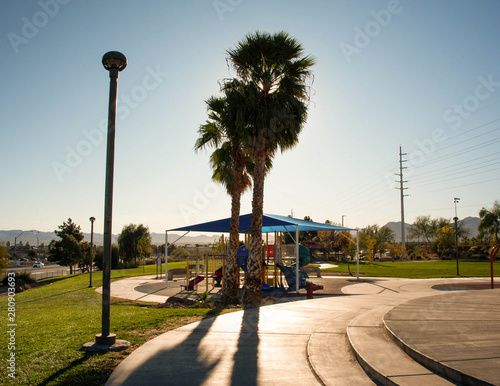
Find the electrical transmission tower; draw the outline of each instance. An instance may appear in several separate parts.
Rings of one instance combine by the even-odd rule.
[[[397,172],[396,175],[400,177],[398,182],[399,182],[400,195],[401,205],[401,244],[403,248],[402,255],[402,259],[405,259],[406,255],[405,240],[406,237],[405,232],[404,206],[404,196],[405,198],[404,190],[409,189],[404,187],[404,183],[406,183],[409,181],[405,181],[403,177],[403,169],[408,169],[402,165],[408,160],[403,160],[403,156],[407,155],[407,153],[402,153],[402,149],[400,145],[399,152],[399,175]]]

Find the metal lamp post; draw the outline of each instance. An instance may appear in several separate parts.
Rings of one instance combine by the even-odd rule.
[[[457,220],[458,222],[457,209],[457,203],[459,202],[460,198],[454,198],[455,210],[454,224],[455,226],[455,237],[456,257],[456,265],[457,271],[456,275],[459,276],[459,263],[458,259],[459,255],[458,246],[458,227]]]
[[[90,251],[90,262],[89,269],[90,277],[89,288],[91,288],[93,287],[92,282],[93,262],[94,249],[93,242],[93,227],[95,219],[95,217],[90,217],[89,219],[91,223],[91,232]]]
[[[112,346],[116,341],[116,335],[110,333],[110,287],[111,265],[112,239],[112,209],[113,187],[114,159],[115,131],[115,126],[117,95],[117,81],[119,73],[127,66],[127,58],[120,52],[112,51],[105,54],[102,59],[102,63],[105,69],[109,71],[110,81],[107,143],[105,197],[104,225],[103,276],[102,305],[102,333],[96,336],[96,344]]]
[[[14,248],[14,258],[16,262],[17,260],[17,238],[18,238],[26,231],[22,231],[19,235],[15,237]]]

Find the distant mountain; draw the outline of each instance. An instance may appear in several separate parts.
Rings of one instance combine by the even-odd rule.
[[[21,242],[25,245],[28,241],[32,247],[44,243],[46,247],[53,239],[58,239],[54,232],[39,232],[35,233],[30,231],[16,230],[0,230],[0,241],[10,241],[11,245],[14,245],[15,238],[17,237],[17,244]],[[211,243],[218,237],[205,235],[193,236],[186,235],[175,244],[181,245],[190,244],[190,245]],[[151,233],[152,243],[157,245],[164,244],[165,240],[165,233]],[[93,238],[94,244],[99,245],[103,245],[103,234],[98,233],[94,233]],[[171,243],[177,240],[182,234],[170,233],[168,235],[168,242]],[[84,233],[85,241],[90,241],[90,233]],[[116,242],[118,235],[113,235],[113,242]]]
[[[463,226],[468,229],[469,229],[470,232],[468,237],[470,238],[473,237],[477,237],[479,233],[480,218],[478,217],[467,217],[462,220],[458,220],[458,224]]]
[[[401,223],[400,221],[398,222],[390,222],[384,225],[387,227],[392,230],[395,234],[395,241],[397,242],[401,242],[402,233],[401,230]],[[410,224],[405,223],[405,235],[408,236]]]
[[[44,243],[47,247],[51,240],[58,239],[53,232],[44,232],[34,233],[30,231],[14,230],[0,230],[0,241],[9,241],[13,246],[15,237],[19,236],[16,241],[24,243],[29,242],[31,246]],[[181,245],[209,244],[219,237],[205,235],[191,236],[188,234],[180,239],[176,244]],[[459,220],[459,224],[462,224],[470,230],[469,237],[476,237],[479,233],[478,229],[480,222],[480,218],[476,217],[467,217],[462,220]],[[384,225],[394,231],[395,235],[395,241],[401,242],[401,222],[390,222]],[[152,242],[157,245],[164,244],[165,238],[165,233],[151,233]],[[103,235],[99,233],[94,233],[94,244],[99,245],[103,245]],[[176,241],[182,234],[168,233],[168,239],[169,243]],[[405,234],[408,236],[410,224],[405,223]],[[85,241],[90,241],[90,233],[84,233]],[[116,242],[118,235],[113,235],[113,242]]]
[[[462,220],[458,220],[458,224],[463,226],[469,230],[469,237],[476,237],[479,233],[478,229],[480,222],[480,218],[476,217],[467,217]],[[401,239],[401,221],[397,222],[390,222],[384,225],[395,232],[395,241],[400,243]],[[410,224],[405,223],[405,235],[408,236]]]

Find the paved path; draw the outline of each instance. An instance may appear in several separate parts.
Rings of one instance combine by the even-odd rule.
[[[427,317],[426,310],[433,309],[433,315],[443,314],[432,299],[444,293],[431,287],[437,284],[469,281],[478,282],[487,279],[434,279],[430,280],[380,279],[372,282],[356,284],[343,288],[350,296],[335,296],[279,304],[236,312],[202,320],[166,333],[146,343],[136,350],[117,367],[108,381],[107,385],[261,385],[265,384],[300,385],[333,385],[374,384],[374,379],[383,384],[453,384],[414,361],[390,340],[384,330],[384,315],[393,310],[387,323],[401,321],[397,306],[412,305],[412,301],[423,301],[416,307],[423,310],[418,319],[419,324],[399,323],[400,331],[394,333],[407,339],[412,331],[420,330],[420,337],[426,338],[424,324],[435,319]],[[495,312],[482,314],[476,324],[481,325],[481,320],[498,321],[498,310],[500,306],[500,290],[465,291],[464,294],[476,294],[475,303],[483,303],[482,299],[488,298],[486,308]],[[463,316],[459,307],[447,309],[448,327],[454,324],[456,328],[435,328],[434,334],[450,338],[450,331],[455,335],[462,323],[452,323]],[[485,345],[485,334],[479,335],[484,347],[490,346],[490,364],[500,360],[498,349],[500,331],[492,330]],[[476,357],[462,356],[463,362],[474,368]],[[500,367],[496,366],[491,372],[498,376]],[[450,292],[454,302],[457,297]],[[471,342],[475,336],[467,336]]]

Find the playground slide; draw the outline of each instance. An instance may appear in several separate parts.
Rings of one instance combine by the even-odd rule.
[[[280,268],[284,275],[287,281],[288,285],[290,291],[296,291],[296,263],[289,266],[280,263],[280,264],[275,265]],[[299,245],[299,269],[304,266],[308,265],[310,262],[310,252],[308,248],[302,245]],[[299,271],[299,289],[306,288],[306,280],[308,276],[305,272]]]
[[[187,287],[186,286],[186,290],[194,290],[194,286],[204,280],[204,276],[199,275],[194,278],[195,279],[190,280]]]

